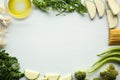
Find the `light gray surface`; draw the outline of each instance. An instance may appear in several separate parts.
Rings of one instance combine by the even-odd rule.
[[[23,20],[20,20],[12,19],[11,23],[9,27],[6,39],[8,44],[7,43],[6,49],[12,56],[16,56],[20,63],[21,69],[23,72],[25,68],[34,70],[39,71],[41,75],[44,75],[44,73],[59,73],[62,75],[69,74],[67,73],[72,73],[72,74],[78,69],[87,70],[96,59],[98,59],[99,58],[95,55],[105,50],[109,47],[108,44],[108,27],[105,15],[102,19],[99,19],[97,15],[93,21],[91,21],[87,13],[84,17],[76,13],[66,14],[66,16],[55,16],[55,13],[51,13],[49,14],[41,12],[40,10],[33,7],[32,13],[31,13],[29,17]],[[90,76],[91,78],[97,76],[98,76],[98,72],[95,76],[94,74]],[[21,79],[24,80],[26,79]]]

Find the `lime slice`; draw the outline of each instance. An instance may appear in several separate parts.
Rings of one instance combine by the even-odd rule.
[[[43,76],[49,80],[58,80],[60,76],[60,74],[46,74]]]
[[[59,80],[72,80],[73,79],[71,74],[69,74],[65,76],[60,78]]]
[[[46,78],[36,78],[38,79],[34,79],[37,80],[49,80]]]
[[[39,77],[40,73],[38,72],[26,69],[25,68],[24,74],[27,79],[32,80],[37,79]]]

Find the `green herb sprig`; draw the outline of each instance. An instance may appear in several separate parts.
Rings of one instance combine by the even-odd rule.
[[[16,57],[13,57],[9,56],[9,54],[4,51],[6,50],[0,50],[0,80],[18,80],[25,75],[19,71],[20,67],[18,61]]]
[[[59,12],[59,14],[62,14],[63,12],[68,13],[76,11],[77,12],[80,14],[83,14],[87,12],[87,11],[86,7],[82,4],[81,0],[33,0],[32,3],[41,10],[46,12],[51,9],[55,11]]]

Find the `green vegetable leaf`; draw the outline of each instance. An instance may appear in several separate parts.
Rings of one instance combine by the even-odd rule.
[[[18,80],[25,75],[19,71],[20,67],[18,61],[16,57],[13,57],[9,56],[9,54],[4,51],[6,50],[0,50],[0,80]]]
[[[57,14],[60,14],[64,12],[69,13],[76,11],[77,12],[80,14],[83,14],[87,12],[87,11],[86,7],[82,4],[81,0],[33,0],[32,3],[41,10],[46,12],[50,9],[55,10],[53,11],[58,11],[59,13]]]

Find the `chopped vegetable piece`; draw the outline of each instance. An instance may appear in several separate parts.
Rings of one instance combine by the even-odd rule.
[[[109,7],[114,15],[118,15],[116,14],[120,13],[120,7],[117,1],[115,0],[106,0],[108,4]]]
[[[74,74],[76,79],[79,80],[84,80],[86,77],[86,72],[79,70],[74,73],[76,74]]]
[[[26,69],[25,69],[24,73],[26,78],[32,80],[37,79],[40,75],[40,73],[38,72]]]
[[[49,80],[58,80],[60,78],[60,74],[46,74],[43,76]]]
[[[105,14],[105,5],[103,1],[104,0],[94,0],[94,2],[96,6],[98,14],[100,18],[104,16],[103,15]]]
[[[111,14],[113,13],[109,10],[106,11],[107,15],[107,20],[109,28],[113,28],[117,27],[118,23],[118,16]]]
[[[91,1],[90,0],[86,0],[85,3],[86,7],[88,11],[88,13],[91,19],[94,19],[96,15],[96,8],[95,4]]]
[[[63,77],[59,77],[61,78],[58,80],[72,80],[73,79],[71,74],[69,74]]]
[[[4,26],[8,26],[8,21],[9,23],[10,19],[9,17],[5,17],[2,15],[0,15],[0,23]]]
[[[116,80],[117,74],[118,76],[118,71],[116,70],[113,64],[110,64],[104,71],[100,72],[100,76],[101,76],[103,80]]]

